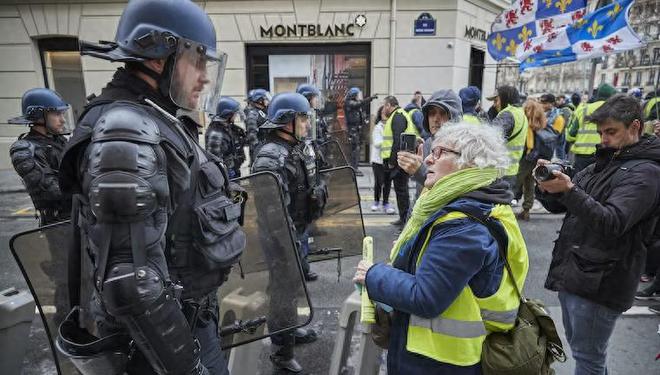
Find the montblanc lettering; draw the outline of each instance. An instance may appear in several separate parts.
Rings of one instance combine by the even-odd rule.
[[[289,38],[296,37],[336,37],[355,36],[355,23],[345,24],[343,23],[339,24],[323,26],[319,24],[309,24],[273,25],[266,27],[260,25],[260,34],[262,38],[281,38],[285,37]]]
[[[474,28],[476,27],[470,27],[466,26],[465,28],[465,32],[464,36],[471,39],[476,39],[482,41],[486,41],[487,39],[487,35],[485,30]]]

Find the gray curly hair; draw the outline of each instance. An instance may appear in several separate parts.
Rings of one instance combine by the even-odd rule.
[[[505,143],[503,134],[500,128],[488,125],[478,125],[462,122],[455,124],[445,124],[434,136],[433,146],[441,144],[445,145],[462,154],[456,158],[455,163],[459,170],[472,167],[481,168],[494,168],[499,169],[501,176],[511,163]]]

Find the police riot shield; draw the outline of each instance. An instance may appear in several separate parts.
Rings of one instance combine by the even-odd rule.
[[[365,233],[358,189],[354,171],[351,167],[345,166],[321,171],[321,178],[326,182],[328,190],[328,198],[322,216],[311,224],[309,236],[309,248],[308,261],[312,262],[334,258],[340,260],[341,257],[358,255],[362,255],[362,244]]]
[[[320,145],[320,150],[323,156],[323,160],[325,165],[322,166],[323,169],[328,169],[340,167],[348,165],[347,159],[341,146],[337,140],[332,139],[325,142]]]
[[[248,197],[245,205],[243,228],[247,237],[247,244],[240,260],[218,292],[218,299],[220,303],[220,332],[224,349],[255,341],[274,334],[309,324],[312,318],[312,311],[303,276],[295,240],[293,225],[289,222],[282,190],[275,174],[268,172],[262,172],[233,180],[247,191]]]
[[[36,302],[53,355],[59,375],[78,374],[73,364],[60,355],[54,348],[59,325],[66,317],[70,309],[68,269],[68,254],[73,244],[73,235],[71,221],[65,221],[14,235],[10,241],[10,249],[21,271]]]
[[[349,160],[352,150],[349,133],[345,130],[340,130],[338,131],[333,131],[328,133],[328,137],[331,141],[333,140],[337,142],[344,157],[344,160]],[[338,167],[339,165],[335,165]]]

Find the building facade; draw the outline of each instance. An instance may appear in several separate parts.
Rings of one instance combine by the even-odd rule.
[[[197,1],[211,17],[218,33],[218,48],[229,56],[225,73],[222,93],[242,101],[250,88],[263,87],[274,93],[292,90],[301,82],[313,83],[322,89],[324,100],[337,107],[336,126],[341,127],[343,95],[348,87],[359,86],[366,95],[395,95],[404,106],[418,89],[426,96],[441,88],[459,89],[470,84],[480,86],[485,95],[493,91],[495,85],[496,65],[486,51],[486,36],[493,18],[508,4],[502,0],[411,0],[407,1],[385,0],[294,0],[230,1]],[[0,103],[0,123],[19,113],[21,95],[30,88],[47,86],[60,92],[74,107],[70,118],[75,119],[84,106],[87,94],[99,93],[118,65],[88,57],[80,57],[77,52],[79,41],[112,40],[125,1],[26,0],[14,1],[9,0],[0,5],[0,86],[4,89]],[[24,128],[3,123],[0,127],[0,168],[8,168],[8,146]],[[375,113],[380,100],[372,103],[371,112]]]

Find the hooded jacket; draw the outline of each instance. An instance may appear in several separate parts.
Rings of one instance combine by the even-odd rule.
[[[440,314],[450,306],[464,287],[468,284],[477,297],[484,298],[495,294],[500,286],[504,268],[504,262],[499,256],[497,243],[490,233],[486,226],[468,218],[462,218],[434,228],[424,254],[424,260],[414,276],[405,270],[395,269],[380,262],[369,269],[366,278],[366,286],[371,299],[392,306],[395,312],[390,333],[390,342],[388,354],[388,372],[392,374],[423,375],[429,374],[440,375],[471,375],[481,374],[480,365],[462,367],[440,362],[406,351],[406,339],[410,314],[431,318]],[[510,204],[513,196],[506,182],[497,179],[492,185],[471,192],[441,208],[426,221],[420,230],[420,234],[437,219],[447,213],[448,208],[474,207],[485,212],[491,211],[495,204]],[[407,253],[400,253],[399,258],[407,258]],[[405,244],[401,249],[409,249],[413,247]]]
[[[538,198],[548,210],[555,213],[566,212],[559,236],[555,243],[552,259],[545,287],[554,291],[566,291],[621,312],[631,307],[646,257],[646,250],[657,221],[660,198],[660,140],[654,136],[644,135],[639,142],[619,150],[597,147],[596,162],[578,173],[573,179],[575,187],[564,194],[539,194]]]
[[[423,107],[422,109],[424,117],[423,124],[425,131],[429,133],[428,112],[430,106],[437,106],[442,108],[450,114],[449,122],[459,122],[462,118],[462,103],[459,97],[451,90],[440,90],[433,93],[433,94]],[[413,176],[413,178],[418,185],[417,189],[419,194],[426,178],[427,166],[422,162],[421,166]],[[426,158],[430,154],[433,141],[433,136],[425,139],[423,146],[423,158]]]

